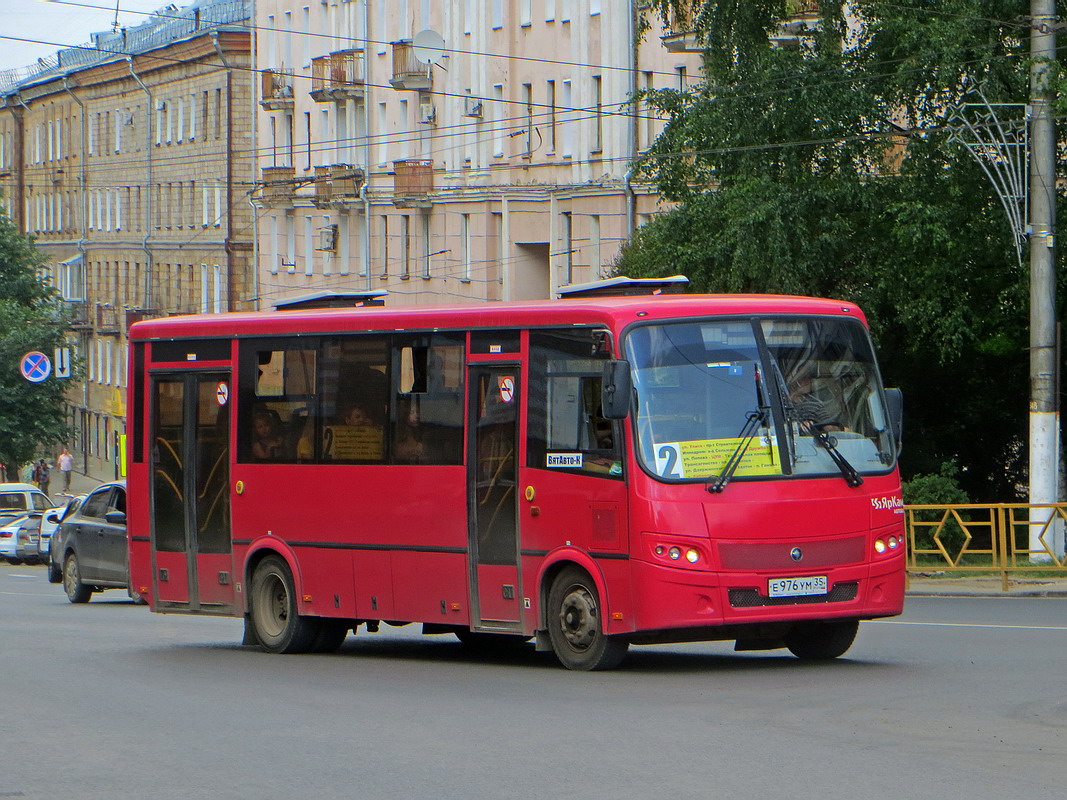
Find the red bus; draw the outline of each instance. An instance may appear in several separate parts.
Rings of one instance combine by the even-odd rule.
[[[187,316],[138,322],[130,330],[128,506],[131,586],[158,612],[245,616],[245,642],[275,653],[337,650],[350,631],[408,622],[482,646],[532,639],[570,669],[602,669],[618,665],[630,644],[736,639],[737,650],[787,648],[800,658],[836,658],[851,646],[860,620],[900,614],[904,595],[904,530],[898,465],[900,393],[883,389],[862,311],[849,302],[782,296],[661,295],[443,307],[329,309]]]

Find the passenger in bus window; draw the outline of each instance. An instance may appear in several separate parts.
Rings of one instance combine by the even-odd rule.
[[[396,461],[400,463],[421,463],[425,453],[421,423],[420,409],[416,398],[402,398],[398,403],[398,419],[394,449]]]
[[[794,418],[798,423],[802,433],[813,435],[822,432],[840,432],[848,429],[841,423],[841,413],[831,404],[826,402],[815,392],[811,370],[803,367],[795,373],[790,383],[789,398],[794,410]]]
[[[263,461],[276,460],[283,455],[284,440],[281,434],[280,423],[277,413],[267,409],[263,409],[254,413],[253,417],[254,433],[252,448],[253,457],[257,460]]]

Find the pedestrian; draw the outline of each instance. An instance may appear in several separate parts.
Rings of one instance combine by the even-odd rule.
[[[65,446],[57,458],[57,465],[63,477],[63,493],[68,495],[70,489],[74,459],[67,448]]]
[[[50,478],[50,467],[45,459],[41,458],[38,462],[34,473],[35,481],[43,493],[48,494]]]

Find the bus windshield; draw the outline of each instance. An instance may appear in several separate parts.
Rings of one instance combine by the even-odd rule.
[[[729,462],[731,474],[739,478],[883,473],[892,468],[896,452],[868,333],[857,320],[820,317],[772,317],[767,318],[717,319],[650,324],[631,330],[625,341],[626,356],[632,365],[637,404],[638,456],[645,469],[664,480],[710,480],[722,475]]]

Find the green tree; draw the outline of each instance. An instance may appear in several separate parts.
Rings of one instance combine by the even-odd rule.
[[[37,272],[42,260],[32,240],[20,233],[6,215],[0,212],[0,460],[7,466],[7,479],[16,480],[19,466],[37,456],[42,450],[68,438],[70,431],[64,420],[63,403],[64,381],[50,378],[40,383],[32,383],[21,376],[20,363],[24,353],[37,350],[49,355],[64,342],[64,325],[55,293]]]
[[[906,401],[905,475],[936,473],[945,461],[960,464],[960,483],[973,498],[1008,500],[1025,484],[1028,288],[998,196],[976,162],[952,137],[954,113],[979,84],[991,102],[1023,102],[1027,96],[1027,29],[1018,21],[1028,8],[1023,0],[917,0],[820,2],[820,27],[794,48],[773,46],[769,36],[799,4],[783,0],[657,0],[648,13],[674,12],[691,21],[704,45],[705,81],[686,90],[656,90],[642,99],[667,119],[665,131],[635,165],[675,206],[638,231],[616,264],[617,273],[644,276],[685,273],[697,291],[758,291],[832,296],[859,303],[869,315],[888,383],[904,388]]]

